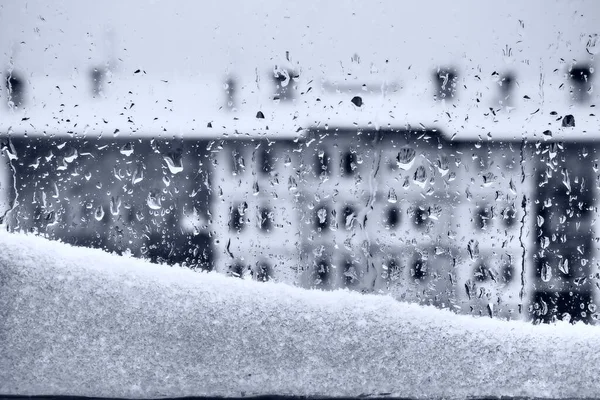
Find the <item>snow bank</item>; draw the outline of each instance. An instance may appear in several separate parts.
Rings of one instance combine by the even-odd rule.
[[[529,324],[459,316],[441,310],[396,302],[388,297],[364,295],[345,291],[331,292],[310,291],[274,283],[260,283],[157,265],[21,235],[0,233],[0,394],[55,394],[118,397],[146,397],[205,395],[235,396],[269,394],[356,396],[363,394],[388,394],[405,397],[525,396],[546,397],[600,397],[600,383],[597,378],[600,367],[600,329],[582,325],[533,326]]]

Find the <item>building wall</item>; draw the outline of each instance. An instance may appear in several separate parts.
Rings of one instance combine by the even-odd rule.
[[[598,177],[594,165],[598,145],[591,143],[452,142],[434,131],[343,129],[315,129],[299,140],[234,139],[191,141],[105,139],[100,141],[32,139],[15,140],[19,203],[9,221],[12,229],[34,231],[56,239],[150,259],[155,262],[176,263],[247,278],[278,281],[327,290],[343,288],[371,293],[388,293],[400,299],[434,305],[469,314],[549,321],[569,312],[570,318],[589,321],[595,318],[594,268],[597,264],[594,221]]]

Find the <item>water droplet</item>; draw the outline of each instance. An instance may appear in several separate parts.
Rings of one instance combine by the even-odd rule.
[[[416,156],[416,152],[413,148],[409,147],[403,147],[398,153],[396,159],[398,167],[404,170],[407,170],[411,168],[414,162]]]
[[[254,181],[253,186],[253,195],[256,196],[258,195],[260,190],[259,187],[258,181]]]
[[[564,169],[560,172],[563,176],[563,183],[569,192],[571,191],[571,184],[569,175],[568,170]]]
[[[574,116],[569,114],[570,115],[565,115],[562,120],[562,127],[575,127],[575,121]]]
[[[424,166],[419,166],[413,175],[413,180],[418,186],[423,187],[425,186],[427,178],[427,172]]]
[[[0,150],[5,151],[10,161],[11,160],[17,160],[18,158],[17,152],[11,139],[9,138],[7,142],[3,143],[0,147]]]
[[[544,220],[543,216],[539,215],[537,217],[537,223],[538,227],[541,227],[543,225],[544,221]]]
[[[152,192],[151,191],[148,195],[147,200],[147,204],[150,209],[154,210],[158,210],[162,208],[161,200],[158,193]]]
[[[550,265],[546,262],[545,261],[542,265],[540,273],[541,273],[541,277],[542,281],[547,282],[549,282],[551,280],[552,276],[552,271]]]
[[[590,34],[586,44],[586,51],[591,55],[596,55],[598,52],[600,48],[600,36],[597,34]]]
[[[428,210],[429,218],[434,220],[438,220],[441,216],[443,211],[442,206],[435,204],[437,205],[430,206]]]
[[[291,192],[296,191],[298,187],[296,180],[293,176],[290,176],[288,180],[288,190]]]
[[[361,97],[360,96],[356,96],[352,98],[351,101],[356,107],[361,107],[363,105],[363,101]]]
[[[326,222],[327,218],[327,210],[324,208],[322,208],[318,210],[317,214],[319,221],[320,224],[324,224]]]
[[[103,208],[101,205],[97,207],[95,211],[94,216],[97,221],[101,221],[104,217],[105,213]]]
[[[509,184],[509,188],[512,194],[516,194],[516,187],[514,182],[512,178],[511,177]]]
[[[397,203],[397,196],[395,191],[394,188],[390,188],[388,195],[388,197],[387,201],[390,203]]]
[[[568,259],[564,258],[560,260],[558,265],[559,269],[563,274],[568,275],[569,273],[569,263]]]
[[[138,165],[132,176],[132,184],[136,184],[142,181],[144,177],[144,173],[143,168],[141,165]]]
[[[67,163],[71,163],[76,159],[78,158],[78,153],[76,149],[72,149],[72,151],[68,155],[64,157],[64,161]]]
[[[120,152],[122,154],[128,157],[132,155],[134,151],[133,146],[131,142],[129,142],[127,143],[121,147]]]
[[[183,165],[182,160],[183,162],[181,155],[167,155],[163,157],[163,158],[169,170],[172,174],[176,174],[182,171],[183,171]]]
[[[495,175],[491,172],[488,172],[482,176],[483,181],[483,185],[484,187],[488,187],[492,185],[496,180],[497,179]]]
[[[468,242],[467,246],[467,250],[471,259],[474,259],[479,257],[479,243],[476,239],[472,239]]]
[[[116,197],[112,196],[111,198],[110,207],[110,211],[112,215],[118,215],[120,211],[121,203],[122,203],[120,197],[118,196]]]
[[[449,171],[449,162],[447,157],[439,157],[437,161],[437,168],[442,177],[446,175]]]

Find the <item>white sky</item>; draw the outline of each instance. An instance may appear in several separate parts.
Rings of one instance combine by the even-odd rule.
[[[342,73],[340,63],[347,64],[354,53],[358,53],[363,61],[384,70],[386,58],[391,61],[386,68],[427,67],[438,64],[454,63],[464,66],[483,63],[502,64],[505,46],[512,48],[515,62],[539,63],[541,58],[554,65],[561,59],[585,58],[585,40],[600,25],[600,4],[594,1],[513,1],[492,2],[427,0],[411,2],[385,1],[240,1],[4,1],[0,13],[0,61],[6,65],[11,58],[32,73],[70,73],[73,67],[108,61],[112,57],[123,59],[122,68],[141,68],[157,74],[221,74],[229,68],[253,75],[255,68],[284,62],[286,52],[306,70],[313,70],[317,76]]]

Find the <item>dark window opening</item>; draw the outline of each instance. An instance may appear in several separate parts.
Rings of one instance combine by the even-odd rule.
[[[92,93],[93,97],[97,97],[102,93],[104,84],[105,73],[104,69],[100,68],[93,68],[90,73],[91,85]]]
[[[240,232],[244,229],[245,223],[244,219],[245,209],[244,205],[236,205],[230,208],[230,216],[229,227],[231,231]]]
[[[344,285],[347,287],[353,286],[357,284],[359,280],[358,272],[355,263],[350,259],[346,259],[344,263]]]
[[[500,95],[499,101],[499,105],[506,106],[511,106],[515,103],[512,95],[516,86],[516,81],[515,76],[509,72],[503,75],[502,75],[498,82]]]
[[[232,161],[231,169],[234,175],[237,175],[243,173],[245,169],[245,161],[239,148],[236,148],[232,151],[231,156],[232,154],[231,163]]]
[[[514,88],[516,83],[516,79],[512,73],[506,73],[502,78],[500,81],[500,88],[502,95],[503,99],[509,97]]]
[[[320,287],[327,285],[329,280],[330,274],[330,263],[325,260],[319,260],[316,265],[314,271],[314,280],[313,282],[315,286]]]
[[[415,260],[411,269],[411,274],[413,278],[413,279],[417,281],[425,279],[427,276],[427,266],[425,262],[422,258],[417,258],[419,259]]]
[[[261,282],[265,282],[271,280],[273,275],[272,274],[272,269],[270,265],[266,262],[259,262],[257,265],[255,270],[253,274],[254,279]]]
[[[490,208],[480,208],[475,211],[474,224],[477,230],[485,230],[490,225],[493,214]]]
[[[267,175],[273,171],[273,159],[270,150],[266,149],[262,149],[259,154],[259,170],[262,175]]]
[[[452,69],[440,69],[434,73],[435,95],[435,100],[442,100],[453,101],[456,93],[456,88],[458,77],[456,71]]]
[[[8,97],[9,105],[16,107],[21,107],[24,105],[25,97],[25,82],[14,72],[10,72],[12,73],[7,73],[7,77],[5,83],[6,90],[8,91]]]
[[[346,205],[343,210],[342,214],[341,215],[340,225],[346,229],[351,229],[354,227],[354,223],[356,219],[356,213],[354,207],[350,206],[351,205]]]
[[[292,70],[288,70],[280,69],[276,67],[273,74],[273,82],[275,86],[275,92],[273,98],[275,100],[288,101],[292,101],[295,97],[295,93],[294,81],[299,78],[299,74]]]
[[[320,152],[316,155],[315,164],[315,174],[318,176],[324,175],[329,176],[331,171],[330,170],[330,155],[326,152]]]
[[[391,281],[395,281],[399,279],[400,279],[401,270],[400,266],[398,262],[395,258],[391,258],[385,262],[386,270],[384,270],[384,277],[389,280]]]
[[[126,219],[128,223],[134,223],[136,220],[136,215],[135,206],[131,206],[128,210]]]
[[[516,210],[512,207],[510,207],[505,209],[502,213],[503,219],[505,226],[510,228],[511,227],[515,226],[516,222]]]
[[[228,110],[232,110],[236,108],[236,99],[237,85],[235,79],[231,78],[226,79],[224,84],[225,94],[225,108]]]
[[[575,65],[570,69],[569,74],[569,79],[571,83],[572,97],[576,102],[581,103],[586,101],[590,98],[591,92],[591,82],[593,73],[589,65]]]
[[[493,278],[493,274],[488,266],[486,261],[481,261],[483,262],[478,263],[475,268],[473,272],[473,276],[476,282],[486,282]]]
[[[260,229],[264,232],[270,232],[272,228],[272,216],[273,218],[272,211],[268,208],[264,207],[260,209]]]
[[[509,262],[510,263],[505,263],[502,268],[502,278],[504,282],[504,283],[508,283],[512,282],[515,277],[515,268],[513,264]]]
[[[590,305],[594,304],[592,294],[587,291],[580,292],[570,291],[563,292],[539,291],[534,294],[532,306],[532,315],[535,323],[549,323],[558,320],[568,321],[574,323],[579,321],[590,322],[592,315],[590,311]]]
[[[425,210],[424,210],[420,207],[416,207],[413,212],[412,215],[413,224],[418,228],[421,229],[425,228],[428,216]]]
[[[342,172],[344,176],[350,176],[354,174],[357,167],[356,162],[356,154],[351,151],[347,151],[349,152],[344,153],[342,157]]]
[[[393,229],[397,228],[400,223],[400,212],[398,208],[396,207],[389,207],[386,213],[386,227],[392,229]]]
[[[246,266],[240,262],[237,262],[229,266],[227,274],[230,276],[237,277],[243,277],[246,271]]]
[[[317,231],[320,232],[329,229],[329,211],[328,207],[324,206],[315,209],[314,221],[314,225]]]

